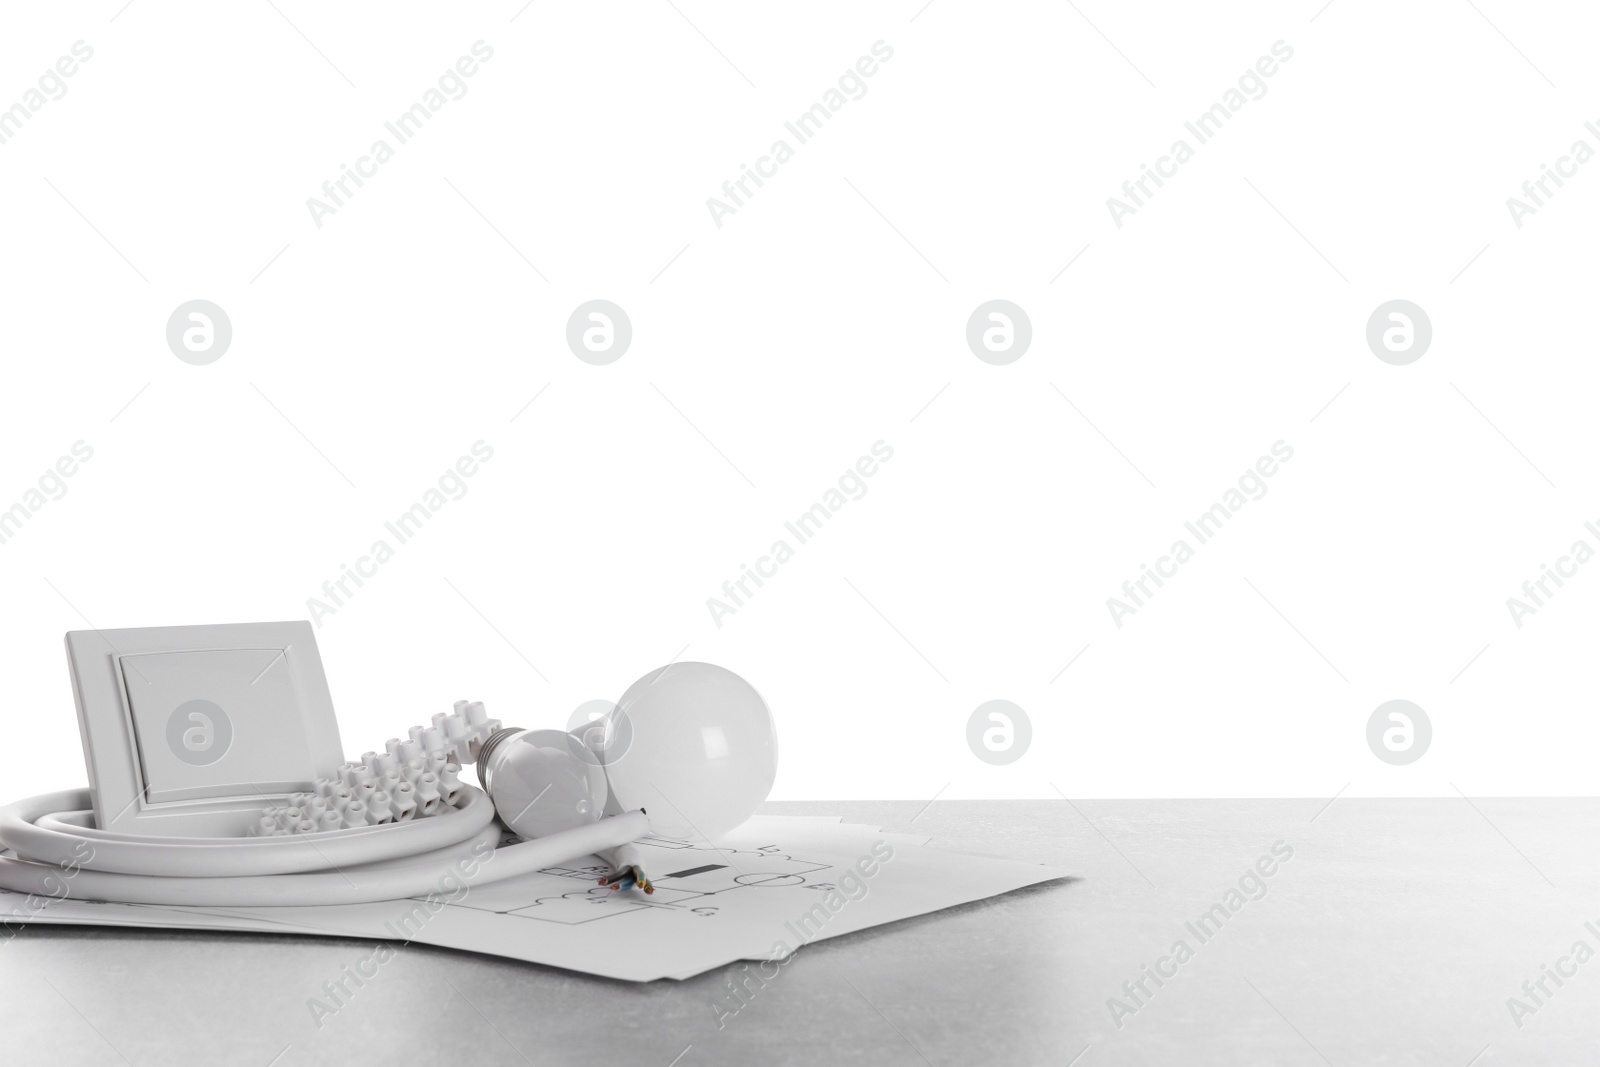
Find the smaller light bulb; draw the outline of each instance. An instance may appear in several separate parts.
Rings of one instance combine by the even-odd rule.
[[[607,783],[601,767],[578,756],[573,739],[564,731],[511,728],[498,731],[487,739],[477,765],[480,781],[491,798],[502,822],[521,837],[532,839],[591,824],[602,816],[607,794]]]

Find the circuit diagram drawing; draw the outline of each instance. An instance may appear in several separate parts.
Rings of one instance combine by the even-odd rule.
[[[834,869],[830,864],[808,860],[785,852],[778,844],[749,848],[717,848],[658,838],[646,838],[637,844],[650,855],[654,892],[648,895],[635,891],[617,893],[597,883],[609,869],[605,864],[550,867],[530,875],[476,888],[450,905],[538,920],[571,925],[664,908],[714,918],[724,894],[780,887],[832,888],[831,882],[815,880],[814,875]]]

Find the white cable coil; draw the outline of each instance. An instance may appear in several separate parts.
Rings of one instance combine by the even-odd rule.
[[[375,826],[365,825],[318,833],[248,838],[160,838],[93,829],[88,789],[41,795],[0,807],[0,844],[16,852],[16,858],[0,857],[0,889],[57,898],[65,880],[73,898],[157,905],[216,906],[314,906],[400,899],[434,892],[442,875],[453,874],[469,887],[532,872],[643,838],[651,831],[642,809],[534,840],[496,848],[501,832],[488,796],[474,787],[461,787],[462,802],[442,817]]]
[[[179,838],[110,832],[96,828],[88,789],[45,794],[0,807],[0,843],[16,856],[0,856],[0,889],[58,898],[65,883],[72,898],[156,905],[219,906],[308,906],[370,902],[426,895],[448,874],[471,886],[529,873],[638,840],[651,831],[642,809],[533,840],[497,848],[502,832],[488,795],[459,781],[460,768],[477,760],[485,741],[502,726],[479,702],[457,701],[452,714],[435,714],[431,727],[412,727],[407,740],[390,738],[383,753],[365,752],[361,763],[345,763],[336,779],[318,779],[313,791],[290,794],[282,805],[266,808],[242,838]]]

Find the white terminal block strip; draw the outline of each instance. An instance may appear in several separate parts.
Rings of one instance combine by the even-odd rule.
[[[295,792],[283,804],[264,807],[246,832],[251,836],[310,834],[362,826],[383,825],[430,817],[454,807],[461,796],[460,769],[477,761],[488,738],[502,727],[500,721],[489,717],[482,702],[457,701],[451,714],[435,713],[431,726],[413,726],[407,739],[389,738],[383,752],[366,751],[359,762],[345,762],[334,776],[317,778],[311,791]]]

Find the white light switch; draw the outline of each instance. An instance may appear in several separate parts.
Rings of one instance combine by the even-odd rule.
[[[152,803],[216,796],[255,795],[294,790],[317,775],[283,649],[242,649],[121,656],[119,660],[130,705],[148,799]]]
[[[310,790],[318,777],[334,777],[344,759],[333,708],[311,626],[306,621],[69,632],[66,640],[97,826],[115,831],[182,837],[237,837],[259,816],[259,809],[293,792]]]

